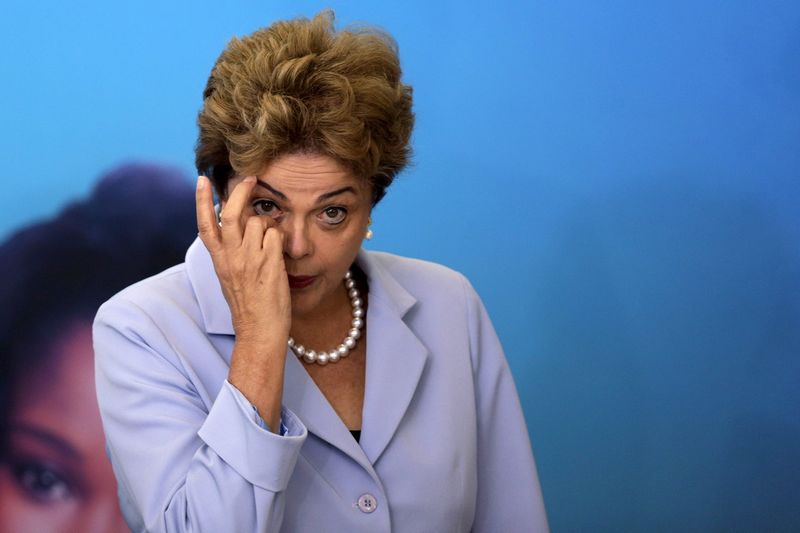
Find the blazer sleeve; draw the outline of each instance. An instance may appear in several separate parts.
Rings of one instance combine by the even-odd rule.
[[[307,434],[306,426],[285,407],[280,415],[287,429],[286,436],[277,435],[256,424],[251,407],[237,395],[238,391],[225,380],[209,409],[190,380],[191,369],[184,368],[170,341],[146,313],[135,304],[116,297],[100,308],[93,327],[97,394],[106,437],[107,449],[118,482],[120,501],[126,521],[133,531],[165,532],[271,532],[280,530],[284,506],[284,493]]]
[[[503,531],[508,532],[549,532],[540,485],[526,425],[515,384],[498,338],[484,306],[473,287],[464,279],[470,328],[470,343],[475,387],[478,437],[477,463],[478,473],[477,506],[472,531],[477,533]]]

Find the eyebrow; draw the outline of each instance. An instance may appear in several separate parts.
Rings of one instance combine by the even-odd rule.
[[[345,187],[321,194],[316,201],[317,204],[325,200],[346,192],[356,194],[355,189],[351,186],[345,186]],[[288,197],[282,192],[276,189],[264,180],[257,179],[257,184],[273,193],[274,194],[284,200],[288,200]]]
[[[61,438],[47,430],[26,424],[14,424],[9,428],[11,432],[18,432],[24,434],[41,442],[58,451],[63,455],[73,459],[78,459],[82,456],[74,447]]]

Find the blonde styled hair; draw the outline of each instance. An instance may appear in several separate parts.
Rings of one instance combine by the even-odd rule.
[[[335,31],[333,12],[324,10],[313,18],[277,22],[248,36],[231,40],[214,65],[203,94],[203,106],[198,116],[199,135],[195,151],[197,171],[211,178],[219,195],[224,197],[228,180],[235,175],[259,174],[271,160],[289,153],[316,153],[332,157],[359,177],[369,180],[373,188],[373,204],[380,200],[396,175],[407,165],[410,155],[409,141],[413,126],[412,87],[402,83],[396,42],[385,32],[369,28]]]

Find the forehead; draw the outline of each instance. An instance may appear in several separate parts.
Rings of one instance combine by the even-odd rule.
[[[46,355],[42,355],[39,364],[26,369],[19,376],[19,382],[15,388],[16,393],[28,403],[42,405],[62,406],[53,410],[67,416],[74,412],[72,402],[83,402],[82,391],[89,390],[89,397],[93,400],[94,372],[91,321],[75,321],[64,326],[56,333],[48,344],[39,349],[46,350]]]
[[[338,161],[328,156],[319,154],[307,153],[294,153],[281,156],[271,162],[265,168],[262,175],[269,176],[325,177],[329,178],[336,177],[352,177],[351,171]]]
[[[271,162],[256,178],[263,181],[287,194],[298,194],[307,193],[311,194],[322,193],[340,187],[351,186],[359,190],[363,185],[363,180],[357,178],[352,171],[331,157],[317,154],[287,154]]]
[[[22,376],[15,387],[15,408],[12,420],[18,424],[42,429],[67,441],[77,450],[92,449],[98,440],[102,443],[102,429],[100,425],[95,393],[91,329],[91,322],[74,325],[57,337],[53,344],[53,352],[46,365],[39,366]]]

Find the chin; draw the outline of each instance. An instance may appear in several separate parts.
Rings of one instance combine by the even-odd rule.
[[[332,287],[326,283],[320,284],[321,280],[309,287],[300,289],[291,289],[290,292],[292,300],[292,310],[293,314],[306,314],[313,311],[321,306],[324,301],[335,293],[336,285]]]
[[[290,292],[292,304],[292,314],[305,314],[317,307],[320,299],[318,293],[315,291],[310,291],[307,289],[292,289]]]

